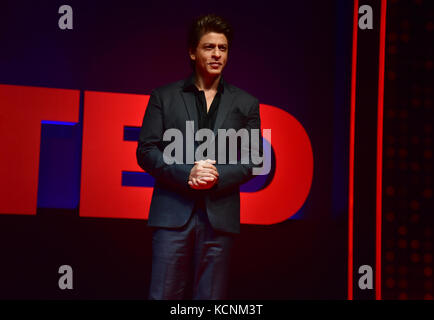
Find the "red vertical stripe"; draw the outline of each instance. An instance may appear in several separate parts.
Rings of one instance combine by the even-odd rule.
[[[351,90],[350,131],[349,172],[349,188],[348,211],[348,300],[353,300],[353,224],[354,202],[354,164],[355,120],[356,82],[357,48],[358,13],[358,0],[354,0],[353,23],[353,35],[352,58]]]
[[[383,138],[383,122],[384,80],[385,58],[385,46],[386,24],[386,18],[387,0],[382,0],[381,3],[380,37],[379,52],[379,65],[378,88],[378,94],[377,139],[377,169],[376,198],[376,272],[375,276],[376,300],[381,300],[381,239],[382,217],[382,160]]]

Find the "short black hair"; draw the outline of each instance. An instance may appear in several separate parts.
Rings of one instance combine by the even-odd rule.
[[[187,44],[188,50],[192,49],[192,51],[196,49],[202,36],[207,33],[212,32],[221,33],[225,35],[227,39],[228,43],[228,49],[230,49],[232,43],[233,37],[233,29],[230,23],[224,18],[215,14],[207,14],[205,15],[201,15],[195,18],[192,22],[188,31]],[[190,59],[190,64],[194,69],[194,61]]]

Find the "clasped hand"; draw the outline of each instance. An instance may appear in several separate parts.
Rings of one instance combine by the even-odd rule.
[[[217,183],[219,174],[215,166],[213,165],[217,162],[214,160],[207,159],[205,160],[196,161],[194,166],[191,170],[188,183],[191,188],[199,190],[208,189],[212,187]]]

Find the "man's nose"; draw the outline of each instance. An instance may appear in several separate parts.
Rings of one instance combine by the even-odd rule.
[[[213,52],[213,57],[219,58],[221,57],[221,53],[219,49],[215,49]]]

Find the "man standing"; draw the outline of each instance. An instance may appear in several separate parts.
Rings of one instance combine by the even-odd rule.
[[[189,163],[184,160],[198,147],[191,148],[187,146],[189,142],[185,137],[182,159],[182,163],[168,164],[163,154],[169,142],[162,138],[167,129],[177,129],[182,132],[183,137],[194,135],[198,129],[209,129],[216,133],[218,129],[244,129],[248,131],[260,128],[259,102],[255,97],[223,80],[222,72],[226,65],[232,40],[232,29],[228,22],[216,15],[206,15],[195,19],[188,33],[189,56],[193,72],[189,78],[153,90],[144,117],[137,149],[137,161],[141,167],[155,178],[155,183],[147,225],[152,226],[152,270],[149,299],[225,299],[230,254],[234,236],[240,229],[240,197],[239,186],[251,178],[254,164],[237,161],[236,163],[219,163],[212,159],[205,159]],[[193,122],[193,132],[189,132],[188,121]],[[185,290],[192,287],[192,293]],[[259,142],[262,150],[262,137]]]

